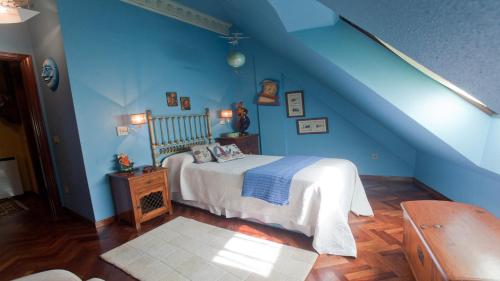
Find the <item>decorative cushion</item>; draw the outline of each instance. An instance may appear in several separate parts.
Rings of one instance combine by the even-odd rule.
[[[220,163],[233,160],[238,159],[244,158],[245,156],[237,146],[236,144],[232,144],[223,146],[217,145],[215,145],[208,148],[217,161],[218,162]]]
[[[235,159],[240,159],[245,158],[246,155],[242,152],[236,144],[230,144],[225,146],[227,149]]]
[[[209,162],[214,160],[213,156],[211,154],[206,145],[197,145],[191,147],[191,150],[195,159],[195,162],[198,163],[204,163]]]

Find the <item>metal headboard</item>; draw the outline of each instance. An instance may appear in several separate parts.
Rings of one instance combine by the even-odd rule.
[[[150,143],[154,167],[159,167],[163,159],[168,156],[181,152],[188,151],[192,145],[213,143],[212,130],[209,115],[209,110],[207,107],[204,114],[175,115],[153,116],[150,110],[146,111],[148,125],[150,138]]]

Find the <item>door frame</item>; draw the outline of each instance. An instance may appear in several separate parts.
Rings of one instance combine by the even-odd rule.
[[[35,148],[35,155],[32,155],[34,161],[40,164],[43,177],[44,186],[42,186],[47,196],[48,203],[51,214],[56,219],[61,212],[61,206],[53,162],[52,158],[45,124],[42,109],[40,98],[38,91],[37,81],[35,76],[32,55],[19,54],[0,52],[0,61],[15,62],[19,63],[24,91],[24,99],[26,102],[26,108],[29,116],[28,120],[22,120],[27,123],[25,129],[31,130],[34,138]]]

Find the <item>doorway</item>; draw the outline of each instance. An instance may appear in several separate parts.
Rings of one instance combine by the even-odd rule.
[[[46,131],[42,111],[33,65],[32,57],[28,55],[5,53],[0,52],[0,75],[4,75],[0,95],[0,118],[3,123],[10,124],[10,127],[15,128],[24,137],[27,149],[26,152],[28,160],[24,162],[25,175],[32,174],[31,181],[31,189],[36,189],[36,191],[47,204],[53,218],[57,218],[61,211],[61,206],[56,181],[55,174]],[[31,179],[24,179],[25,182]]]

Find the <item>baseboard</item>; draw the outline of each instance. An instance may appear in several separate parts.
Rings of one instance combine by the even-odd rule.
[[[70,216],[82,221],[87,224],[92,225],[94,224],[94,222],[83,216],[68,208],[63,206],[62,208],[66,214],[67,214]]]
[[[115,222],[115,216],[112,216],[96,222],[91,220],[81,215],[66,207],[63,207],[64,211],[71,216],[76,218],[96,228],[96,229],[102,227],[109,225]]]
[[[360,175],[361,180],[362,179],[369,180],[382,181],[401,182],[411,183],[414,182],[414,178],[412,177],[391,176],[386,176],[370,175]]]
[[[116,220],[115,216],[111,216],[111,217],[106,218],[102,220],[95,222],[94,225],[96,229],[99,228],[113,224]]]
[[[413,177],[388,176],[365,175],[360,175],[360,178],[363,180],[386,181],[395,182],[412,183],[418,188],[422,190],[426,191],[432,194],[438,199],[440,200],[453,201],[444,195],[415,178]]]
[[[421,189],[427,191],[431,193],[440,200],[453,201],[441,193],[435,190],[435,189],[428,186],[424,183],[415,178],[413,178],[414,185]]]

